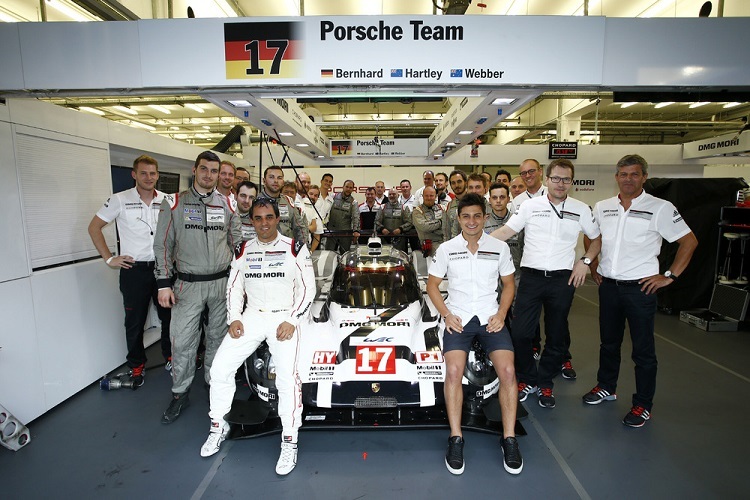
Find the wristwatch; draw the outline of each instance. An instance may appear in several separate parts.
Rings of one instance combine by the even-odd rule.
[[[676,281],[678,277],[678,275],[674,274],[669,270],[667,270],[664,274],[664,276],[673,280],[674,281]]]
[[[592,262],[592,259],[588,257],[585,256],[580,259],[586,266],[590,266]]]

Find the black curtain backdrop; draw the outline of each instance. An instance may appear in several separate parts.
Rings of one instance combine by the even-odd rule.
[[[699,243],[688,267],[675,283],[661,290],[658,295],[658,307],[664,312],[677,315],[680,311],[708,307],[713,289],[720,230],[719,225],[722,207],[736,205],[737,191],[748,186],[742,178],[654,178],[647,180],[644,188],[649,194],[669,201],[674,204],[697,238]],[[674,260],[678,245],[664,241],[659,258],[661,273],[665,272]]]

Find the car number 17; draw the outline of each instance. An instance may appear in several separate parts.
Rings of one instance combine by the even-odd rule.
[[[356,352],[356,374],[395,374],[395,349],[393,346],[371,347],[359,346]]]

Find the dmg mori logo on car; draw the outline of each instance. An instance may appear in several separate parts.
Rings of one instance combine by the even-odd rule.
[[[398,327],[410,327],[410,321],[405,319],[403,320],[398,320],[382,322],[383,321],[370,321],[372,320],[363,321],[345,320],[341,321],[339,326],[340,328],[353,327],[385,326]]]

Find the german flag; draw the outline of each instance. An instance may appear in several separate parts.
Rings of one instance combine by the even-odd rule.
[[[302,75],[303,42],[302,23],[298,22],[242,22],[238,23],[224,23],[226,79],[253,79],[294,78]]]
[[[333,77],[333,73],[334,73],[333,69],[321,69],[321,77],[328,78],[329,78]]]
[[[330,144],[331,144],[331,155],[352,155],[352,140],[332,140]]]

